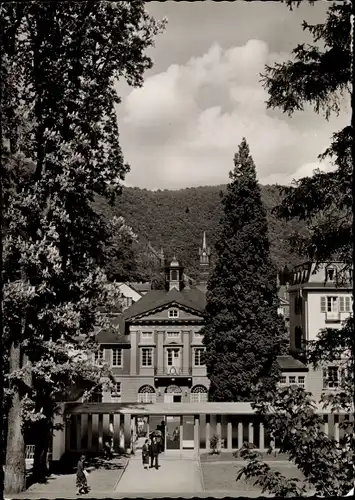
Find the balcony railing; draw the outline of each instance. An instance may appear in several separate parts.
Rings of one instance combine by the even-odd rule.
[[[182,377],[191,376],[192,374],[192,369],[191,367],[187,368],[177,367],[166,367],[164,368],[155,368],[155,376],[172,377]]]

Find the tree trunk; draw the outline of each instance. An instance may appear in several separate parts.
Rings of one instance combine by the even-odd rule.
[[[48,476],[49,472],[48,461],[49,441],[51,433],[49,427],[47,420],[37,424],[35,433],[36,437],[35,442],[35,449],[33,469],[33,475],[35,479],[40,481],[44,479]]]
[[[15,389],[8,415],[8,423],[7,438],[5,471],[4,484],[4,490],[6,494],[19,493],[25,490],[26,486],[25,442],[22,430],[21,405],[21,397],[18,390]],[[20,346],[16,346],[12,343],[10,350],[10,357],[9,361],[10,367],[10,373],[21,368],[21,357]]]

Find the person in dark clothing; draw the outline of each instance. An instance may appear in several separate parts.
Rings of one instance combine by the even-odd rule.
[[[105,441],[104,444],[104,450],[105,458],[106,458],[110,460],[114,457],[113,456],[111,446],[109,442],[107,441]]]
[[[159,468],[158,459],[158,457],[160,449],[159,445],[155,436],[152,439],[150,450],[150,457],[151,459],[150,468],[156,467],[154,468],[158,469]]]
[[[165,450],[165,421],[163,420],[159,426],[158,427],[158,428],[161,432],[161,451],[164,452]]]
[[[89,492],[89,489],[86,476],[85,471],[84,465],[85,457],[83,454],[79,459],[77,466],[76,483],[77,491],[77,495],[83,494]]]
[[[146,439],[144,444],[142,448],[142,460],[144,468],[144,469],[148,469],[149,465],[149,464],[150,444],[149,439]]]

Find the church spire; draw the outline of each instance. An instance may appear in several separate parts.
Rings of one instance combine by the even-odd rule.
[[[207,246],[206,232],[204,230],[203,234],[202,245],[199,249],[200,263],[200,272],[198,288],[205,291],[209,275],[210,267],[210,256],[211,252],[210,247]]]

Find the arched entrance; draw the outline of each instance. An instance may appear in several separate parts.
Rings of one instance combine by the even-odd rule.
[[[166,388],[164,396],[164,402],[167,403],[172,403],[181,402],[182,400],[182,391],[180,387],[176,385],[171,385]]]

